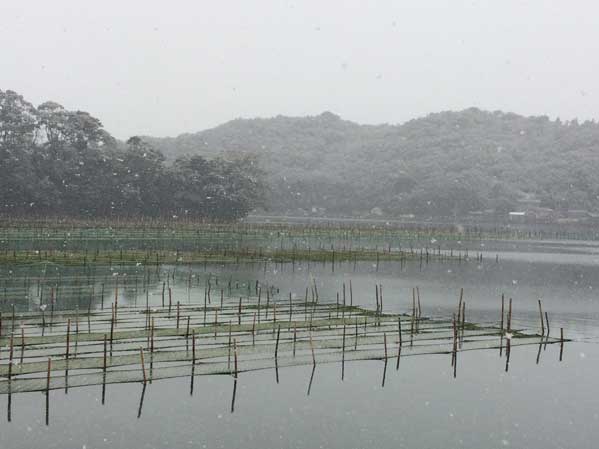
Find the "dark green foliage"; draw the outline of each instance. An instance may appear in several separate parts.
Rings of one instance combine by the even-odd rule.
[[[534,197],[541,207],[599,210],[599,125],[594,122],[586,123],[553,121],[545,117],[525,117],[510,113],[486,112],[473,108],[458,112],[441,112],[400,125],[365,126],[342,120],[330,113],[304,118],[277,117],[270,119],[236,120],[203,132],[165,139],[151,139],[153,144],[171,158],[184,154],[217,155],[227,151],[255,153],[261,166],[267,173],[271,189],[270,208],[278,212],[310,212],[315,208],[325,208],[327,214],[363,214],[378,206],[387,215],[415,214],[423,216],[451,216],[489,209],[500,215],[521,205],[517,200]]]
[[[185,216],[215,220],[228,220],[242,217],[261,203],[264,192],[261,173],[252,158],[245,156],[207,160],[199,156],[177,160],[173,165],[166,165],[164,155],[139,137],[131,137],[125,145],[120,144],[105,130],[99,120],[82,111],[67,111],[57,103],[47,102],[36,108],[13,91],[0,91],[0,213],[18,216],[69,216],[73,217],[128,216]]]
[[[261,182],[261,173],[252,157],[248,156],[241,159],[229,160],[222,158],[208,160],[196,155],[188,157],[181,157],[174,162],[173,168],[177,188],[175,192],[175,199],[182,209],[182,213],[186,214],[193,210],[203,210],[208,217],[215,218],[235,219],[245,216],[251,210],[262,205],[261,199],[264,194],[264,188]]]

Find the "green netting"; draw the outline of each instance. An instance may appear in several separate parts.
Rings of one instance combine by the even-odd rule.
[[[146,308],[128,307],[120,309],[115,320],[112,313],[93,311],[89,313],[65,313],[56,316],[53,325],[43,327],[39,312],[20,317],[19,326],[11,337],[5,336],[0,340],[0,394],[111,383],[144,381],[144,371],[148,381],[172,377],[188,376],[193,375],[232,374],[237,359],[237,372],[319,363],[332,363],[359,360],[396,358],[401,347],[401,357],[497,348],[509,342],[511,346],[527,344],[551,344],[560,340],[512,330],[508,336],[498,328],[470,323],[428,319],[417,316],[384,314],[356,307],[337,304],[295,301],[259,306],[254,298],[241,303],[229,299],[221,306],[190,303],[180,307],[178,316],[167,308]],[[87,331],[73,326],[73,316],[87,325]],[[48,359],[51,359],[50,380],[48,385]]]

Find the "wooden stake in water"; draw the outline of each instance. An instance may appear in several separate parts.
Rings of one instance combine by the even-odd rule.
[[[501,312],[500,333],[500,358],[502,355],[503,349],[503,345],[504,325],[504,294],[502,294],[501,301]]]
[[[540,361],[541,349],[542,351],[543,343],[543,337],[541,336],[539,344],[538,352],[537,353],[536,364],[538,365]]]
[[[421,317],[422,312],[421,305],[419,289],[418,285],[416,288],[417,298],[417,306],[418,304],[417,315],[418,319],[422,318]]]
[[[70,338],[70,327],[71,321],[72,320],[68,319],[67,324],[66,343],[65,359],[68,360],[69,358]]]
[[[543,314],[542,309],[541,299],[538,299],[538,303],[540,316],[541,330],[541,335],[544,335],[545,333],[544,318]]]
[[[509,368],[509,364],[511,349],[511,336],[508,336],[506,344],[506,359],[505,372],[508,372]]]
[[[237,359],[237,351],[236,342],[234,342],[235,347],[234,348],[234,365],[235,363],[234,381],[233,392],[231,406],[231,413],[234,413],[235,402],[237,385],[238,376]]]
[[[502,294],[501,299],[501,314],[500,327],[502,332],[504,328],[504,313],[505,315],[504,308],[504,302],[505,304],[504,298],[504,294]]]
[[[25,328],[21,327],[21,345],[20,362],[21,366],[23,364],[25,348],[25,338],[24,329]]]
[[[295,324],[294,325],[293,343],[293,356],[294,358],[296,354],[296,350],[297,332],[297,328]]]
[[[192,364],[195,365],[196,361],[196,345],[195,330],[193,330],[192,333]]]
[[[278,355],[278,350],[280,335],[280,325],[278,326],[277,335],[275,349],[275,359],[277,359]]]
[[[144,386],[147,382],[146,370],[145,368],[144,357],[143,348],[141,347],[139,348],[140,354],[140,360],[142,371],[143,376],[143,380]]]
[[[45,421],[47,427],[49,424],[49,394],[50,390],[51,370],[51,358],[48,358],[47,366],[46,391],[46,402]]]
[[[152,317],[151,324],[150,347],[150,353],[153,354],[154,350],[154,343],[155,325],[155,321],[154,317]],[[112,335],[111,337],[111,357],[112,355]]]
[[[111,321],[110,334],[110,357],[112,357],[113,347],[113,343],[114,323],[114,312],[113,305],[111,305],[112,311]]]
[[[354,351],[358,350],[357,349],[358,341],[359,327],[358,329],[359,324],[359,320],[357,316],[355,322],[355,334],[354,347]]]
[[[453,321],[454,340],[453,343],[453,357],[452,361],[453,367],[453,377],[456,378],[457,374],[457,361],[458,339],[458,330],[455,316],[454,314]]]
[[[194,355],[192,357],[191,371],[190,380],[190,396],[193,396],[194,385],[195,369],[195,332],[193,336],[193,341],[192,346],[193,344],[193,351]]]
[[[115,288],[115,293],[114,312],[114,324],[116,327],[118,320],[117,321],[118,302],[118,283],[117,286]]]
[[[314,367],[316,366],[316,362],[314,348],[312,337],[312,335],[310,332],[309,336],[309,340],[312,356],[313,361],[313,365]]]
[[[411,336],[413,336],[416,326],[416,299],[415,288],[412,288],[412,307],[411,328]],[[412,344],[412,339],[411,341],[411,346]]]
[[[455,312],[452,317],[452,324],[453,340],[452,353],[451,366],[453,366],[455,362],[456,344],[456,333],[457,335],[456,326],[456,317]]]
[[[307,392],[307,396],[310,396],[311,388],[313,382],[316,366],[315,364],[314,364],[312,369],[310,378]]]
[[[560,348],[559,361],[561,362],[563,358],[564,337],[563,329],[564,328],[560,328]]]
[[[459,338],[460,350],[462,347],[465,330],[465,324],[466,320],[465,316],[466,310],[466,301],[463,301],[462,306],[460,325],[461,325],[460,332],[460,340]]]
[[[345,362],[345,351],[346,331],[346,327],[345,322],[343,328],[342,347],[342,373],[341,378],[342,382],[344,380]]]
[[[232,335],[232,327],[231,320],[229,320],[229,324],[228,341],[228,362],[227,368],[229,371],[230,372],[231,353]]]
[[[48,358],[47,369],[47,374],[46,391],[48,394],[50,387],[51,369],[51,358]]]
[[[9,361],[8,372],[8,376],[9,386],[12,376],[12,370],[14,362],[13,360],[14,348],[14,335],[15,334],[11,333],[9,347]]]
[[[276,343],[275,350],[275,366],[276,382],[278,385],[279,381],[278,360],[278,349],[280,334],[280,324],[278,327]]]
[[[144,399],[145,395],[146,387],[147,386],[146,383],[144,383],[142,388],[142,392],[140,398],[138,409],[137,419],[140,419],[141,417]]]
[[[265,315],[265,319],[268,320],[269,307],[270,299],[270,288],[267,288],[266,293],[267,291],[267,297]]]
[[[289,296],[289,323],[288,330],[290,330],[292,318],[293,309],[292,304],[292,295],[290,291]]]
[[[234,378],[237,379],[238,377],[238,354],[236,342],[236,339],[233,340],[234,360]]]
[[[257,317],[258,323],[260,323],[261,317],[260,318],[261,302],[261,287],[258,288],[258,292],[257,311]]]
[[[218,319],[218,309],[215,309],[214,327],[214,339],[218,338],[217,337],[217,333]]]
[[[189,340],[190,322],[190,316],[187,316],[186,331],[185,335],[186,345],[186,353],[189,349]]]
[[[107,368],[107,336],[108,335],[104,334],[104,342],[103,349],[104,347],[103,354],[103,372],[105,375]]]
[[[507,332],[511,332],[511,328],[512,310],[512,298],[509,298],[508,312],[507,323]]]
[[[388,360],[386,357],[384,360],[384,364],[382,380],[381,386],[383,389],[385,385],[386,373],[387,368]]]
[[[402,347],[402,340],[401,321],[401,317],[398,316],[398,340],[399,338],[398,346],[398,350],[396,366],[396,370],[400,369],[399,368],[400,359],[401,355]]]
[[[388,357],[387,344],[387,340],[386,333],[385,331],[383,335],[384,337],[384,351],[385,361],[387,361]]]
[[[256,313],[255,311],[253,315],[252,332],[252,344],[254,347],[255,343],[256,325]]]

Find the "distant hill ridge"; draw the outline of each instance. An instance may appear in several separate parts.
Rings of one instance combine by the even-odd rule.
[[[271,190],[268,208],[275,212],[318,214],[363,215],[372,211],[390,216],[413,214],[425,216],[452,216],[477,211],[500,214],[523,207],[523,200],[533,198],[540,208],[599,211],[599,125],[592,121],[585,122],[552,120],[545,116],[527,117],[498,111],[492,112],[471,108],[462,111],[434,113],[399,125],[360,125],[328,112],[315,116],[236,119],[214,128],[173,138],[145,138],[170,159],[186,154],[221,155],[228,152],[255,154],[266,173]]]

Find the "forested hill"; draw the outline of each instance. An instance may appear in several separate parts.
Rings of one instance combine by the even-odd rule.
[[[15,91],[0,89],[0,219],[7,217],[39,218],[46,217],[122,217],[131,218],[150,217],[174,219],[180,217],[216,221],[231,221],[245,216],[250,211],[263,204],[265,187],[262,174],[250,156],[204,158],[198,154],[166,163],[164,156],[136,135],[123,142],[118,142],[103,126],[100,120],[83,111],[71,111],[54,102],[45,102],[36,107]]]
[[[272,211],[293,213],[364,214],[377,207],[387,216],[411,214],[430,216],[460,215],[473,211],[494,210],[498,215],[521,206],[528,200],[541,207],[556,209],[574,209],[599,210],[599,125],[594,122],[563,122],[545,117],[525,117],[511,113],[489,112],[473,108],[462,111],[436,113],[399,125],[361,125],[343,120],[329,111],[315,117],[296,118],[279,116],[271,119],[237,119],[212,129],[193,134],[185,134],[175,138],[146,138],[169,158],[185,154],[217,155],[228,152],[246,152],[256,154],[269,179],[272,194],[268,203]]]

